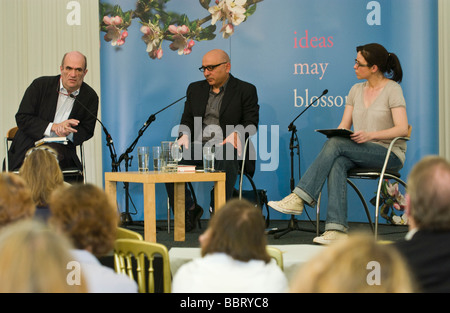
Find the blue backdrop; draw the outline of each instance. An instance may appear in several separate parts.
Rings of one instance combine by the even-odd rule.
[[[109,128],[119,157],[129,147],[150,115],[183,96],[190,82],[203,79],[202,73],[198,71],[204,53],[215,48],[222,48],[230,54],[232,61],[232,74],[257,86],[260,106],[260,128],[253,141],[257,149],[257,167],[255,181],[258,188],[267,189],[269,200],[279,200],[290,192],[289,123],[326,88],[329,93],[296,121],[300,145],[300,155],[295,157],[296,183],[298,179],[298,163],[302,174],[319,152],[326,138],[313,130],[320,128],[334,128],[340,123],[348,90],[357,82],[353,67],[356,54],[356,46],[376,41],[399,56],[404,70],[403,89],[406,101],[409,123],[413,126],[412,139],[408,144],[407,159],[402,175],[406,177],[413,165],[426,154],[438,154],[438,79],[437,0],[385,0],[373,1],[351,0],[286,0],[282,1],[264,0],[257,3],[256,10],[247,20],[234,28],[234,34],[228,39],[223,39],[220,30],[223,23],[217,22],[216,38],[212,40],[196,41],[190,55],[180,55],[169,49],[170,42],[162,42],[163,55],[161,59],[151,59],[147,54],[138,19],[133,19],[124,45],[117,47],[101,39],[101,81],[102,121]],[[172,129],[179,123],[184,105],[183,101],[158,115],[139,141],[138,145],[154,146],[165,140],[173,140]],[[164,9],[186,15],[191,21],[207,17],[210,13],[195,0],[171,0]],[[131,209],[133,220],[142,220],[142,186],[131,184]],[[349,221],[365,221],[364,212],[354,193],[349,191]],[[166,218],[166,195],[164,186],[157,186],[157,219]],[[208,208],[210,184],[194,184],[200,205]],[[136,0],[101,0],[101,4],[119,5],[123,12],[136,9]],[[111,171],[110,151],[105,147],[103,154],[104,171]],[[374,194],[374,182],[368,182],[362,187],[368,198]],[[287,219],[290,217],[270,210],[271,219]],[[130,170],[137,170],[137,157],[135,149]],[[119,206],[124,211],[125,196],[119,192]],[[321,216],[325,219],[326,205],[326,188]],[[299,219],[308,218],[304,213]],[[123,162],[120,170],[126,170]]]

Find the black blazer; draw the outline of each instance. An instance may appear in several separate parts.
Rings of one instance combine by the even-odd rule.
[[[450,293],[450,231],[437,232],[425,230],[419,230],[414,235],[411,240],[403,240],[395,243],[395,245],[404,256],[409,264],[422,292],[427,292]]]
[[[60,80],[60,75],[54,76],[42,77],[35,79],[25,92],[16,115],[16,122],[19,129],[16,134],[8,153],[10,170],[18,169],[23,162],[24,156],[27,150],[34,146],[34,142],[42,138],[45,130],[50,122],[53,122],[56,110]],[[76,165],[81,169],[81,164],[76,153],[76,147],[93,136],[95,127],[96,119],[80,105],[80,101],[93,115],[97,116],[99,99],[95,91],[87,84],[83,82],[77,99],[74,103],[69,119],[76,119],[80,121],[79,125],[76,128],[78,132],[73,134],[73,143],[65,146]]]
[[[226,88],[219,113],[219,123],[224,139],[231,133],[236,126],[240,125],[245,128],[250,125],[254,126],[254,131],[241,138],[243,142],[248,135],[254,135],[258,126],[259,120],[259,107],[256,86],[238,79],[230,75]],[[187,91],[187,98],[181,120],[180,132],[185,126],[189,129],[191,136],[191,142],[194,135],[194,117],[200,117],[204,118],[209,96],[210,86],[206,80],[203,80],[189,84]],[[246,172],[253,174],[255,163],[254,159],[250,164],[246,163]],[[245,129],[250,131],[250,128]],[[196,131],[202,131],[202,129]]]
[[[257,92],[255,86],[249,83],[236,79],[231,74],[226,87],[219,114],[219,125],[225,138],[232,132],[232,128],[227,130],[227,125],[233,126],[242,125],[244,128],[250,125],[255,125],[255,130],[259,122],[259,109]],[[181,125],[185,125],[189,128],[192,139],[194,132],[194,117],[204,117],[209,96],[210,86],[206,80],[191,83],[187,90],[187,98],[181,120]]]

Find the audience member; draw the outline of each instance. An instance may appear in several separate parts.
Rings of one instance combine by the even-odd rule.
[[[71,293],[86,292],[85,284],[83,284],[83,277],[81,272],[75,273],[71,273],[72,269],[70,265],[73,260],[70,250],[70,244],[66,238],[51,231],[39,222],[30,219],[14,223],[2,229],[0,233],[0,293]]]
[[[88,285],[88,291],[93,293],[118,292],[137,292],[137,283],[126,276],[118,274],[111,268],[102,265],[97,258],[103,256],[112,251],[116,235],[118,223],[118,215],[115,207],[102,189],[91,184],[77,184],[57,189],[51,196],[50,207],[51,214],[48,223],[67,236],[72,242],[75,248],[72,252],[76,260],[80,262]]]
[[[16,221],[33,217],[36,209],[30,190],[23,179],[14,173],[0,173],[0,229],[11,223]]]
[[[43,221],[47,221],[50,212],[48,207],[48,203],[51,193],[56,189],[64,184],[64,180],[63,175],[58,163],[58,159],[56,151],[47,146],[40,146],[29,149],[26,154],[24,161],[20,169],[19,174],[26,182],[31,191],[33,200],[36,206],[35,218],[39,218]]]
[[[328,247],[305,264],[301,266],[290,287],[290,291],[296,293],[405,293],[417,291],[410,271],[406,262],[401,255],[392,245],[377,243],[372,236],[364,234],[352,234],[346,239],[338,242]]]
[[[267,239],[264,233],[265,225],[261,212],[246,200],[232,199],[211,218],[209,227],[199,238],[201,249],[202,258],[196,259],[182,266],[176,273],[173,280],[172,291],[177,293],[182,292],[209,293],[213,292],[222,293],[234,292],[238,293],[251,292],[255,293],[282,292],[286,291],[288,286],[286,277],[275,261],[271,259],[266,250]]]
[[[404,241],[394,243],[409,263],[423,292],[450,292],[450,196],[450,162],[439,156],[427,156],[417,163],[411,171],[408,178],[406,201],[406,213],[408,217],[409,231]]]

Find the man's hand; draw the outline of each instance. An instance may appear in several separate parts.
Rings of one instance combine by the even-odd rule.
[[[179,145],[179,146],[183,146],[187,149],[189,149],[189,138],[187,134],[183,134],[177,141]]]
[[[51,131],[55,132],[57,136],[62,137],[66,137],[71,133],[75,133],[78,131],[72,127],[78,126],[79,122],[78,120],[73,119],[69,119],[60,123],[53,123]]]
[[[222,143],[222,145],[226,145],[224,144],[228,143],[232,144],[237,151],[239,157],[242,153],[242,146],[240,138],[237,132],[233,132],[229,136],[228,135]]]

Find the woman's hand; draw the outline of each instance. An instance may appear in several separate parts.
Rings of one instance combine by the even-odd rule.
[[[349,137],[355,142],[359,144],[361,144],[372,140],[371,133],[363,131],[358,131],[356,132]]]

